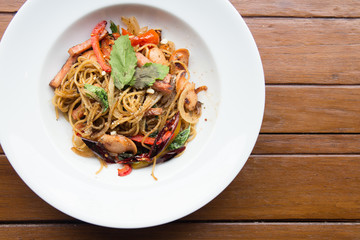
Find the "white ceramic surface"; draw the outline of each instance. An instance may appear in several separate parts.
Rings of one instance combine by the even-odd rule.
[[[0,106],[3,112],[0,121],[0,138],[1,144],[10,162],[18,174],[33,191],[52,206],[73,217],[97,225],[119,228],[136,228],[153,226],[170,222],[190,214],[208,203],[226,188],[239,172],[249,157],[258,135],[263,117],[265,93],[263,72],[258,50],[250,32],[242,18],[227,0],[184,0],[180,2],[165,0],[104,0],[100,1],[72,0],[51,1],[41,0],[28,0],[18,12],[7,29],[0,43]],[[156,166],[155,173],[159,180],[155,181],[150,175],[151,168],[135,170],[128,177],[117,177],[116,165],[110,166],[99,174],[95,174],[99,167],[99,160],[79,157],[71,151],[71,127],[63,117],[56,121],[54,108],[50,102],[54,91],[47,85],[68,57],[67,48],[87,39],[93,27],[101,20],[111,20],[121,25],[120,16],[136,16],[142,26],[163,28],[164,37],[175,42],[177,48],[184,47],[190,50],[190,65],[191,79],[197,86],[208,85],[208,92],[199,94],[204,105],[203,114],[198,124],[198,137],[188,145],[185,153],[180,157]]]

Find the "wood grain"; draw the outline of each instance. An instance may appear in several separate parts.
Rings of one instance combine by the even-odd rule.
[[[360,134],[260,134],[252,153],[255,154],[360,154]]]
[[[266,83],[271,84],[360,84],[360,56],[356,53],[360,52],[360,19],[315,19],[271,18],[244,18],[249,27],[257,43],[262,60],[265,74]]]
[[[280,240],[284,239],[288,240],[297,239],[328,239],[326,240],[339,239],[344,240],[357,239],[360,233],[360,227],[359,223],[328,223],[324,224],[314,223],[309,224],[305,223],[174,223],[156,227],[141,229],[112,229],[84,224],[45,224],[15,225],[6,225],[0,226],[0,235],[5,239],[35,239],[39,240],[46,239],[75,239],[79,240],[88,239],[130,239],[134,240],[141,239],[155,239],[160,240],[167,239],[205,239],[210,240],[219,239],[223,239]]]
[[[0,191],[1,195],[0,200],[0,221],[15,220],[39,220],[67,220],[72,219],[54,208],[45,202],[40,198],[21,180],[8,161],[5,156],[0,156]]]
[[[317,1],[307,0],[293,0],[289,1],[279,0],[230,0],[236,9],[244,16],[275,16],[298,17],[360,17],[360,2],[356,0],[335,0],[329,1],[321,0]]]
[[[21,6],[27,1],[25,0],[10,0],[12,1],[6,0],[0,0],[0,12],[14,12],[18,11]]]
[[[305,156],[299,155],[252,155],[234,182],[220,195],[210,203],[187,218],[195,220],[201,219],[232,220],[283,219],[360,219],[360,189],[358,188],[360,179],[360,155],[349,156],[309,155]]]
[[[238,11],[244,16],[276,16],[299,17],[360,17],[360,3],[356,0],[346,0],[342,1],[338,0],[334,0],[329,3],[329,1],[322,0],[318,1],[306,0],[289,0],[285,1],[281,0],[231,0],[231,2]],[[23,4],[26,0],[14,0],[10,1],[6,0],[0,0],[0,12],[16,12]]]
[[[309,155],[305,156],[301,155],[252,155],[248,161],[242,171],[223,193],[203,208],[183,219],[184,220],[207,220],[216,221],[252,220],[295,219],[317,219],[348,220],[360,218],[360,155]],[[5,158],[0,156],[0,191],[2,195],[0,199],[0,221],[33,221],[44,220],[53,221],[74,220],[66,215],[61,213],[50,206],[38,197],[21,181]]]
[[[261,132],[266,133],[360,133],[360,86],[320,86],[266,86],[266,103],[263,123]]]
[[[1,39],[8,25],[13,17],[13,14],[1,14],[0,12],[0,39]]]

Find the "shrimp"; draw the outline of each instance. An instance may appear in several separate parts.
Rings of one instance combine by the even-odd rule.
[[[134,142],[130,139],[122,135],[112,135],[104,134],[99,140],[99,142],[103,144],[106,149],[110,152],[115,153],[122,153],[130,151],[134,154],[138,153],[137,152],[137,148]]]
[[[83,105],[79,105],[78,107],[73,110],[71,115],[74,120],[80,120],[85,114],[85,109]]]
[[[167,61],[163,52],[158,47],[154,47],[150,49],[148,57],[151,62],[160,64],[168,66],[166,65],[168,65],[168,61]]]
[[[136,52],[137,62],[137,66],[140,67],[141,67],[147,63],[152,62],[142,54],[138,52]]]
[[[184,70],[180,72],[179,72],[176,77],[176,90],[177,92],[181,92],[184,88],[187,83],[189,82],[187,78],[185,77],[186,73]]]

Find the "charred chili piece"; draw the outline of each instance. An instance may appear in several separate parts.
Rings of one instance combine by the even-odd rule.
[[[177,149],[167,152],[161,156],[157,159],[157,163],[160,163],[170,160],[185,150],[186,147],[184,146],[182,147],[181,147]]]
[[[151,162],[151,158],[149,158],[147,153],[142,154],[138,155],[134,155],[130,154],[132,156],[126,157],[124,157],[124,153],[116,155],[116,156],[110,154],[110,152],[106,149],[102,143],[88,139],[84,138],[82,138],[83,141],[89,148],[91,150],[98,156],[102,159],[109,163],[120,163],[124,164],[138,162],[142,161]]]
[[[82,140],[89,148],[91,150],[98,156],[102,159],[109,163],[115,163],[117,162],[117,158],[114,156],[110,155],[108,151],[104,146],[102,143],[88,139],[84,138],[81,138]]]
[[[150,162],[152,161],[151,157],[150,159],[147,153],[143,153],[145,154],[136,155],[122,160],[117,161],[117,163],[127,164],[128,163],[143,162],[141,161]]]
[[[179,113],[176,113],[176,114],[169,122],[165,124],[164,128],[160,131],[155,140],[154,144],[153,144],[149,153],[149,157],[152,158],[156,156],[164,150],[165,150],[168,145],[173,138],[175,134],[176,130],[179,131],[179,126],[180,126],[179,122],[180,116],[179,118]],[[169,131],[171,132],[171,136],[165,139],[165,135]]]

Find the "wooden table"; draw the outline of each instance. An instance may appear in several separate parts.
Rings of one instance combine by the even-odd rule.
[[[251,156],[243,169],[230,186],[214,200],[198,211],[173,223],[151,228],[136,230],[122,230],[103,228],[78,221],[58,211],[43,201],[25,185],[12,168],[2,150],[0,157],[0,239],[89,239],[105,239],[109,237],[140,239],[148,238],[157,239],[331,239],[360,239],[360,17],[360,0],[231,0],[232,4],[241,13],[253,34],[259,48],[263,63],[266,81],[266,107],[261,133]],[[1,35],[24,0],[0,0],[0,29]]]

